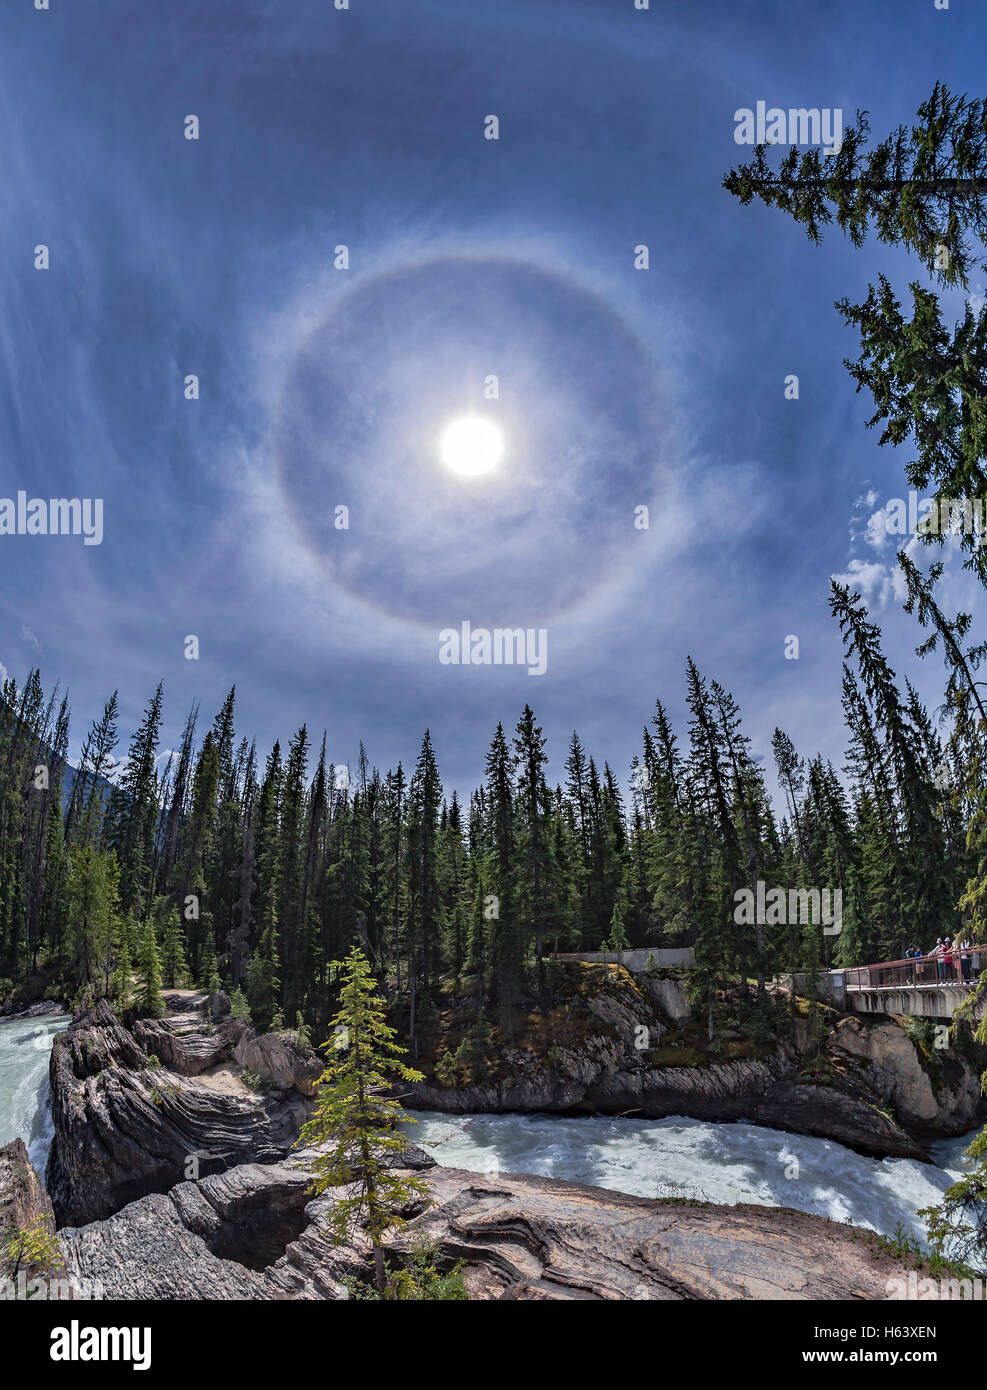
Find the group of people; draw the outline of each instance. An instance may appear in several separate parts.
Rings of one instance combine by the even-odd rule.
[[[980,951],[968,936],[958,943],[953,937],[937,938],[935,945],[927,954],[914,947],[905,951],[905,960],[935,960],[936,964],[938,982],[942,983],[947,979],[955,978],[953,964],[958,959],[960,963],[961,978],[965,982],[969,982],[974,974],[979,975],[981,970]],[[913,968],[908,973],[913,979]]]

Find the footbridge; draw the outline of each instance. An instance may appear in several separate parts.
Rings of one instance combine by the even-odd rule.
[[[962,951],[956,948],[949,959],[933,955],[909,958],[827,973],[828,992],[834,1003],[850,1012],[912,1015],[940,1019],[951,1019],[974,990],[982,969],[987,969],[987,948]],[[975,1008],[973,1016],[980,1017],[984,1011],[982,1003]]]

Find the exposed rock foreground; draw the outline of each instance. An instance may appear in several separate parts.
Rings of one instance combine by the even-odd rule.
[[[22,1139],[17,1139],[0,1149],[0,1277],[6,1278],[18,1275],[29,1281],[40,1275],[54,1279],[64,1278],[66,1272],[61,1251],[57,1242],[55,1218],[50,1200],[29,1159],[27,1149]],[[43,1264],[17,1257],[17,1238],[25,1232],[51,1242],[51,1258]]]
[[[540,1177],[498,1175],[494,1178],[454,1169],[431,1167],[427,1176],[434,1202],[388,1250],[394,1261],[422,1229],[449,1261],[465,1260],[464,1278],[472,1298],[481,1300],[886,1299],[892,1279],[904,1277],[904,1267],[842,1226],[789,1210],[751,1206],[722,1207],[664,1203]],[[349,1296],[346,1279],[368,1279],[371,1255],[364,1241],[335,1246],[323,1229],[333,1196],[309,1197],[309,1171],[294,1165],[246,1165],[136,1201],[108,1220],[60,1233],[71,1275],[103,1285],[106,1297],[128,1299],[343,1299]]]

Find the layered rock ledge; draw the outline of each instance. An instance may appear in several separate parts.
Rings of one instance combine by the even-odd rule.
[[[500,1174],[495,1177],[431,1166],[426,1174],[433,1201],[388,1248],[388,1260],[398,1263],[420,1232],[434,1242],[440,1262],[464,1261],[464,1278],[471,1297],[480,1300],[564,1300],[885,1299],[906,1268],[858,1233],[820,1218],[784,1209],[661,1202],[539,1177]],[[350,1297],[350,1281],[367,1282],[372,1266],[368,1244],[361,1238],[336,1246],[324,1230],[335,1196],[309,1196],[310,1170],[301,1162],[270,1166],[246,1165],[136,1201],[107,1220],[60,1232],[68,1268],[77,1281],[103,1286],[106,1297],[128,1299],[277,1299],[338,1300]],[[418,1167],[433,1162],[421,1155]]]
[[[136,1198],[167,1191],[189,1177],[202,1177],[242,1163],[274,1163],[287,1155],[308,1112],[309,1102],[293,1088],[290,1065],[284,1068],[278,1084],[257,1095],[238,1080],[237,1069],[222,1070],[251,1031],[242,1021],[231,1021],[212,1028],[196,1012],[203,1000],[193,1000],[186,1011],[160,1021],[136,1021],[133,1032],[122,1025],[105,1000],[77,1018],[69,1029],[54,1040],[50,1064],[51,1100],[55,1134],[49,1155],[46,1183],[59,1225],[77,1225],[106,1218]],[[312,1067],[311,1054],[301,1070],[305,1082]]]

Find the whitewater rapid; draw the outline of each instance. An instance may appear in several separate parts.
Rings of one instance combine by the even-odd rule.
[[[37,1018],[0,1020],[0,1148],[19,1136],[26,1142],[32,1166],[43,1180],[52,1134],[48,1075],[49,1057],[54,1036],[65,1029],[71,1020],[69,1015],[48,1015]]]
[[[790,1207],[894,1236],[898,1224],[925,1245],[926,1230],[917,1210],[940,1201],[943,1191],[963,1174],[963,1151],[974,1134],[934,1144],[934,1165],[910,1160],[865,1158],[833,1141],[796,1135],[744,1123],[713,1123],[676,1116],[658,1120],[508,1115],[447,1115],[434,1112],[416,1112],[408,1136],[428,1149],[440,1165],[491,1174],[500,1171],[559,1178],[647,1197],[689,1197],[725,1204],[747,1203]]]

